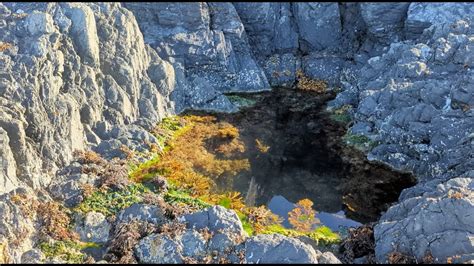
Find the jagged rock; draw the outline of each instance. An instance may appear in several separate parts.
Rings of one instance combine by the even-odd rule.
[[[79,234],[81,241],[87,242],[104,243],[108,241],[111,226],[104,215],[100,213],[96,212],[90,212],[86,214],[76,226],[76,230]]]
[[[373,35],[378,40],[387,43],[400,40],[400,32],[403,27],[403,23],[407,13],[410,3],[385,3],[381,4],[373,3],[360,3],[361,16],[362,16],[368,28],[369,33]]]
[[[440,262],[446,262],[448,257],[455,255],[464,256],[473,254],[474,246],[472,242],[474,219],[471,215],[474,211],[474,182],[472,178],[455,178],[434,187],[427,187],[421,192],[401,200],[401,202],[392,207],[383,215],[379,224],[374,227],[374,233],[377,245],[375,250],[378,261],[387,261],[387,256],[390,252],[395,251],[413,255],[420,261],[429,252]]]
[[[272,234],[268,235],[259,235],[249,238],[242,244],[245,251],[245,262],[248,263],[314,263],[312,264],[318,263],[317,254],[312,247],[298,240],[277,234]]]
[[[5,263],[21,263],[23,254],[32,249],[34,244],[33,239],[33,235],[36,231],[33,219],[35,214],[26,212],[28,209],[23,209],[20,205],[22,204],[14,199],[18,195],[31,195],[24,198],[26,202],[24,204],[32,203],[35,198],[31,190],[20,188],[18,188],[10,192],[0,195],[0,262]]]
[[[118,213],[116,223],[127,223],[133,220],[137,220],[155,224],[160,224],[165,222],[166,218],[164,217],[164,213],[162,209],[154,205],[142,204],[136,203]]]
[[[298,29],[300,50],[303,52],[311,52],[331,48],[336,49],[340,46],[342,34],[341,33],[341,21],[339,7],[337,3],[293,3],[293,13]]]
[[[467,19],[474,20],[474,6],[470,3],[410,3],[407,13],[407,17],[405,23],[406,36],[410,38],[415,38],[419,36],[423,33],[423,30],[433,25],[437,25],[454,22],[461,19]]]

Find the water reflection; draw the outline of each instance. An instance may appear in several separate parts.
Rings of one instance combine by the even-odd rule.
[[[339,231],[344,230],[349,227],[358,227],[362,225],[362,224],[353,220],[346,218],[345,214],[343,210],[333,213],[323,212],[319,212],[315,215],[321,222],[321,224],[327,226],[333,231]],[[284,197],[280,195],[277,195],[272,197],[272,198],[267,205],[270,210],[274,213],[280,216],[283,220],[282,225],[288,228],[292,228],[288,220],[288,213],[296,207],[296,205],[288,200]]]

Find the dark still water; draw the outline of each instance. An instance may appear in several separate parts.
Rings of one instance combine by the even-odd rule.
[[[348,228],[361,226],[362,224],[345,217],[345,213],[342,210],[335,213],[321,212],[317,212],[316,216],[320,221],[322,225],[329,227],[332,231],[336,231],[345,230]],[[270,210],[275,214],[279,215],[283,220],[282,225],[288,228],[292,228],[288,220],[288,213],[295,208],[295,204],[289,201],[284,197],[280,195],[275,195],[270,201],[267,205]]]

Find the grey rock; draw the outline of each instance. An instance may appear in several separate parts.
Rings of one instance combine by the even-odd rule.
[[[342,30],[339,8],[337,3],[293,3],[293,13],[298,29],[300,50],[304,52],[309,52],[338,47],[341,44]]]
[[[79,234],[81,241],[87,242],[104,243],[108,240],[111,227],[110,223],[106,219],[106,218],[102,213],[94,212],[88,212],[83,218],[76,226],[76,230]]]
[[[183,248],[183,255],[185,256],[199,258],[204,255],[206,254],[207,248],[207,242],[203,237],[203,236],[196,231],[195,230],[191,230],[187,229],[182,235],[180,240],[182,244]]]
[[[236,234],[240,236],[245,236],[246,234],[239,219],[237,215],[233,210],[229,210],[221,206],[213,206],[199,212],[197,212],[180,217],[179,220],[185,222],[188,228],[192,228],[201,229],[208,228],[210,231],[215,232],[223,231]]]
[[[318,263],[321,264],[342,264],[342,263],[333,253],[329,252],[323,252],[318,258]]]
[[[174,240],[171,239],[167,236],[152,234],[142,239],[135,247],[135,253],[137,258],[140,263],[183,263],[182,250],[182,246]]]
[[[134,203],[134,204],[118,213],[116,223],[127,223],[133,220],[137,220],[155,224],[160,224],[166,221],[163,210],[157,206],[151,205]]]
[[[271,234],[269,235],[259,235],[249,238],[244,242],[245,252],[245,259],[246,263],[314,263],[312,264],[318,263],[317,254],[311,246],[293,238],[291,238],[276,234]]]
[[[463,19],[467,19],[474,20],[474,5],[471,3],[410,3],[407,13],[407,17],[405,23],[406,36],[410,38],[415,38],[420,36],[424,30],[432,25],[436,25],[455,22],[456,20]]]
[[[210,239],[209,244],[209,250],[213,251],[214,250],[215,250],[222,253],[230,249],[237,244],[238,244],[234,239],[227,234],[217,233]]]
[[[32,249],[22,254],[21,259],[21,263],[28,264],[37,264],[42,263],[45,258],[45,257],[42,251],[38,249]]]
[[[374,231],[376,242],[376,255],[378,261],[387,261],[387,254],[394,248],[392,243],[397,243],[399,251],[414,255],[419,261],[429,251],[439,261],[444,261],[453,254],[464,255],[473,253],[473,246],[471,242],[473,228],[471,228],[474,221],[470,214],[474,211],[473,191],[474,183],[471,178],[456,178],[427,189],[418,196],[407,198],[389,209],[381,218],[381,223],[375,226]],[[439,223],[440,219],[444,223]]]
[[[360,5],[361,15],[367,25],[368,30],[370,34],[379,41],[387,43],[394,41],[400,40],[400,32],[403,27],[403,23],[410,3],[385,3],[381,4],[373,3],[361,3]]]

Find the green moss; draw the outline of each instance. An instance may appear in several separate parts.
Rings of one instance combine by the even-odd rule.
[[[371,139],[364,135],[354,134],[352,134],[348,132],[345,136],[344,134],[343,141],[344,139],[345,143],[356,148],[360,150],[367,151],[368,151],[379,145],[379,142],[372,141]]]
[[[155,155],[153,158],[142,163],[137,165],[131,165],[130,167],[129,174],[129,178],[132,180],[137,181],[141,181],[145,182],[150,180],[158,174],[160,175],[164,174],[159,170],[152,171],[153,167],[154,165],[158,164],[158,163],[161,158],[159,155]]]
[[[321,226],[317,228],[312,232],[307,235],[312,239],[315,240],[320,244],[328,245],[338,243],[340,240],[340,236],[336,233],[332,231],[329,227],[325,226]]]
[[[111,191],[109,190],[104,192],[100,191],[96,191],[91,195],[84,200],[80,205],[75,208],[75,210],[82,213],[86,213],[92,211],[99,212],[107,216],[113,215],[121,210],[126,208],[130,206],[135,203],[140,203],[142,200],[141,194],[151,191],[145,185],[137,183],[138,184],[133,184],[122,190],[118,191]]]
[[[349,114],[345,113],[338,114],[334,113],[335,114],[331,114],[330,117],[331,119],[342,124],[347,124],[352,121],[352,120]]]
[[[351,115],[350,117],[349,110],[353,108],[352,107],[351,105],[345,105],[340,108],[335,110],[334,111],[330,116],[331,119],[342,124],[347,124],[351,122],[352,120]]]
[[[80,252],[82,248],[80,244],[70,241],[55,241],[57,242],[50,243],[44,242],[39,244],[39,247],[47,259],[52,259],[54,258],[59,259],[67,263],[75,263],[73,264],[83,263],[86,255]]]
[[[250,107],[255,105],[256,104],[256,100],[251,99],[243,96],[237,95],[226,95],[230,102],[235,105],[239,107]]]
[[[191,196],[186,192],[181,190],[173,189],[169,189],[167,193],[164,196],[164,200],[169,203],[172,204],[180,203],[199,208],[200,209],[202,209],[213,206],[199,199],[197,199]]]
[[[240,212],[237,212],[237,214],[242,224],[244,230],[249,236],[253,236],[254,234],[254,230],[252,226],[248,221],[248,219],[246,215]]]
[[[292,229],[288,229],[282,226],[277,224],[278,225],[273,225],[266,227],[262,233],[265,234],[275,234],[273,233],[284,235],[290,237],[306,236],[312,239],[318,243],[318,245],[329,245],[337,243],[340,241],[340,237],[337,233],[333,232],[330,228],[325,226],[321,226],[317,228],[313,231],[308,233],[309,232],[304,232]]]

